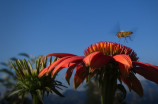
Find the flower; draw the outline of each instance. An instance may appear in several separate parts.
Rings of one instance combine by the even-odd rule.
[[[23,97],[24,97],[25,93],[30,92],[32,96],[33,102],[33,104],[42,104],[43,102],[43,97],[46,92],[47,96],[53,92],[62,97],[64,97],[57,89],[57,88],[62,89],[59,87],[67,87],[63,85],[62,84],[62,83],[54,79],[56,78],[51,78],[50,73],[47,74],[40,78],[38,76],[39,72],[46,67],[47,63],[47,56],[42,63],[40,63],[41,59],[41,57],[39,57],[38,60],[35,61],[35,68],[34,70],[30,62],[25,60],[16,60],[15,63],[10,62],[12,66],[16,72],[17,82],[13,87],[13,90],[11,94],[9,95],[11,96],[17,93]],[[53,63],[56,59],[52,62],[52,58],[50,58],[49,64]]]
[[[98,81],[100,85],[104,86],[105,80],[110,84],[115,77],[114,83],[115,87],[113,91],[115,91],[116,85],[118,89],[119,87],[121,90],[122,86],[120,87],[120,83],[118,86],[117,83],[117,79],[119,79],[122,85],[122,80],[126,85],[127,85],[129,89],[135,91],[138,95],[143,96],[143,90],[140,81],[136,78],[135,73],[139,74],[149,80],[154,82],[158,84],[158,67],[147,63],[139,62],[138,59],[137,55],[131,48],[124,46],[120,44],[109,42],[100,42],[95,44],[88,47],[84,52],[84,56],[78,56],[73,54],[63,53],[52,53],[48,55],[47,56],[47,57],[52,56],[59,57],[59,59],[48,67],[47,67],[40,72],[38,76],[41,77],[45,74],[50,72],[51,71],[52,71],[51,76],[53,77],[60,71],[64,68],[68,68],[65,77],[68,83],[69,83],[70,78],[75,68],[76,68],[76,72],[74,78],[74,87],[76,88],[82,83],[85,78],[88,82],[88,80],[95,75],[97,76],[99,81]],[[108,80],[104,77],[107,77],[110,81],[109,83]]]

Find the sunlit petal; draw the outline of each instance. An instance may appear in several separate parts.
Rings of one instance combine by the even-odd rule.
[[[125,65],[130,68],[131,66],[132,68],[132,62],[129,56],[128,55],[124,55],[122,54],[120,55],[116,55],[112,57],[116,60],[116,61]]]
[[[112,59],[112,58],[113,57],[104,55],[100,52],[94,52],[92,53],[83,59],[84,63],[88,66],[90,66],[91,70],[89,71],[92,72],[96,69],[101,67],[107,63],[108,61]]]

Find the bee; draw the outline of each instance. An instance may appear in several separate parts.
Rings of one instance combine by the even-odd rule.
[[[125,38],[125,39],[128,44],[126,37],[130,37],[129,38],[132,42],[130,35],[134,33],[131,31],[121,31],[116,34],[119,39],[120,42],[120,38]],[[125,41],[124,40],[124,42],[125,42]]]
[[[121,31],[119,21],[111,30],[109,33],[114,35],[118,37],[119,38],[119,42],[121,38],[125,38],[124,43],[126,41],[128,44],[127,37],[129,37],[129,38],[132,42],[131,35],[137,31],[137,28],[133,28],[129,31]],[[133,37],[133,36],[132,35],[132,37]]]

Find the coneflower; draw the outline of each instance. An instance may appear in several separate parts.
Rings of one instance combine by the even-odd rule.
[[[40,72],[38,76],[41,77],[50,72],[52,77],[55,77],[56,74],[64,68],[68,68],[65,77],[68,83],[69,83],[70,78],[72,75],[73,70],[74,72],[74,68],[76,68],[76,72],[74,78],[74,87],[77,88],[83,81],[85,78],[87,82],[88,81],[92,78],[95,74],[97,79],[98,78],[99,85],[102,91],[102,95],[101,100],[102,104],[113,104],[114,100],[114,97],[116,89],[120,89],[124,94],[124,99],[126,96],[126,91],[122,83],[122,81],[127,85],[130,91],[132,90],[136,92],[139,96],[143,97],[143,91],[141,83],[139,81],[135,75],[137,73],[141,75],[147,79],[154,82],[158,84],[158,67],[147,63],[143,63],[138,61],[138,59],[137,55],[131,48],[124,46],[120,44],[109,42],[100,42],[95,44],[88,47],[84,52],[84,56],[78,56],[73,54],[65,53],[52,53],[47,55],[47,57],[49,56],[53,56],[61,58],[55,62],[51,64],[49,68],[48,67],[44,69]],[[120,84],[117,84],[117,78],[120,82]]]
[[[35,67],[33,68],[31,64],[28,60],[26,61],[25,59],[21,60],[19,60],[15,61],[14,66],[12,62],[11,63],[12,66],[16,72],[17,82],[13,87],[12,93],[9,95],[11,96],[17,93],[18,93],[20,97],[21,95],[23,100],[24,98],[25,93],[29,92],[31,94],[32,98],[33,104],[41,104],[43,103],[43,99],[45,92],[47,96],[51,93],[53,93],[53,92],[62,97],[64,97],[56,88],[62,89],[60,87],[60,86],[65,87],[60,81],[55,80],[55,76],[54,78],[51,78],[51,73],[47,73],[49,74],[42,76],[44,77],[39,78],[38,75],[40,72],[42,70],[47,67],[47,56],[45,59],[42,63],[40,63],[41,59],[41,57],[39,57],[38,60],[35,61]],[[57,57],[56,59],[52,61],[52,58],[50,58],[48,66],[57,60]]]

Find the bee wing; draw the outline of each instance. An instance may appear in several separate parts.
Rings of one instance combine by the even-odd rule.
[[[135,27],[135,28],[130,29],[130,31],[132,31],[133,33],[137,33],[135,32],[139,29]]]
[[[111,27],[113,28],[108,32],[111,34],[115,34],[116,35],[120,30],[120,25],[118,21],[114,26],[115,27]]]
[[[129,36],[133,39],[131,40],[135,40],[137,35],[137,30],[139,29],[135,27],[135,28],[130,29],[131,32],[132,30],[133,34],[131,35]]]

